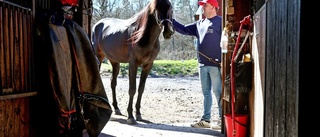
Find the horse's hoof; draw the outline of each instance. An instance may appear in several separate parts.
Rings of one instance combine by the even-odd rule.
[[[136,115],[136,120],[138,121],[142,121],[143,120],[141,116],[142,115]]]
[[[119,110],[121,109],[115,109],[115,115],[122,115],[121,111]]]
[[[127,123],[132,125],[133,124],[137,124],[136,120],[133,118],[128,118],[127,121]]]

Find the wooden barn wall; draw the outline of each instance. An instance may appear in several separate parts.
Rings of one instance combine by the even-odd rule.
[[[298,136],[298,109],[299,73],[299,66],[300,22],[300,0],[267,0],[267,17],[266,58],[266,66],[265,111],[265,130],[264,137],[291,137]]]
[[[0,76],[0,137],[26,137],[30,135],[29,105],[29,96],[33,96],[37,93],[33,91],[32,78],[33,80],[32,63],[32,22],[33,24],[32,6],[30,1],[13,0],[11,1],[0,1]]]
[[[49,10],[53,8],[58,0],[0,0],[0,76],[0,137],[31,137],[35,134],[31,123],[31,119],[33,112],[32,107],[33,97],[36,96],[39,91],[35,91],[36,87],[34,74],[33,43],[33,30],[34,18],[37,13],[42,10]],[[83,13],[84,9],[86,13],[90,8],[91,0],[79,0],[79,12],[75,13],[75,19],[79,25],[83,27],[89,34],[90,26],[91,14]]]
[[[92,9],[93,4],[91,0],[79,0],[79,4],[80,4],[79,6],[83,8],[79,8],[75,14],[74,15],[74,19],[79,25],[83,27],[83,29],[88,35],[89,37],[91,34],[91,21],[93,9]]]
[[[90,35],[91,29],[91,21],[93,9],[93,5],[92,0],[78,0],[79,7],[78,7],[76,12],[74,13],[73,20],[83,27],[84,31],[89,35]],[[37,0],[35,1],[36,9],[53,10],[58,9],[56,8],[61,5],[56,5],[58,0]]]

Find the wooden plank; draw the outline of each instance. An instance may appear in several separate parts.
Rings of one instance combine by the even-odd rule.
[[[3,84],[4,86],[3,79],[6,79],[2,76],[4,76],[4,69],[5,71],[4,64],[4,46],[3,42],[4,44],[3,36],[4,32],[3,27],[4,22],[3,24],[3,5],[4,4],[0,3],[0,23],[1,21],[0,26],[0,42],[1,40],[0,45],[0,95],[3,94],[2,88]]]
[[[27,92],[25,93],[20,93],[16,94],[4,95],[0,96],[0,100],[8,100],[12,99],[21,98],[33,96],[36,96],[37,94],[37,92]]]
[[[15,91],[15,85],[13,75],[14,62],[13,58],[14,54],[14,38],[13,31],[14,33],[13,24],[14,15],[12,11],[13,10],[13,6],[8,6],[8,13],[9,17],[8,32],[9,40],[8,38],[9,43],[8,48],[8,62],[6,63],[10,64],[7,66],[7,74],[8,82],[10,82],[8,86],[8,87],[13,88],[13,91]],[[11,94],[13,93],[9,93],[7,94]]]
[[[5,119],[4,115],[3,115],[6,104],[4,103],[5,102],[0,100],[0,123],[5,123],[6,122]],[[0,127],[0,133],[4,133],[4,129],[2,125]],[[2,134],[0,134],[0,137],[4,137],[4,135]]]
[[[33,34],[33,19],[34,19],[32,14],[31,13],[33,12],[28,12],[26,15],[25,25],[27,31],[27,35],[26,40],[28,44],[29,45],[25,47],[25,58],[27,59],[26,62],[25,62],[28,69],[26,72],[28,72],[27,77],[28,81],[27,82],[27,88],[30,92],[32,89],[32,80],[34,79],[33,66],[32,67],[33,63],[33,38],[34,38],[32,34]]]
[[[18,100],[20,100],[21,101],[17,102],[18,108],[23,108],[25,109],[21,109],[19,116],[18,114],[19,118],[17,118],[19,121],[19,126],[20,124],[19,128],[20,134],[19,136],[21,137],[25,137],[29,136],[30,128],[31,130],[30,125],[30,115],[29,111],[30,113],[29,107],[30,105],[29,100],[31,99],[27,98],[23,98]]]
[[[286,49],[288,44],[287,37],[287,30],[289,29],[286,29],[288,24],[287,11],[288,7],[287,6],[287,1],[279,1],[277,2],[278,12],[277,21],[278,21],[276,25],[278,26],[277,31],[278,29],[278,34],[277,39],[278,39],[282,40],[280,41],[277,40],[276,49],[276,56],[275,60],[276,64],[275,70],[275,81],[277,81],[275,84],[275,103],[276,101],[275,109],[276,107],[274,119],[276,119],[276,123],[274,123],[275,136],[279,136],[281,137],[285,136],[286,128],[286,104],[287,100],[286,95],[287,97],[287,91],[286,86],[288,81],[287,80],[287,53]]]
[[[28,24],[30,24],[30,20],[29,22],[27,21],[28,11],[24,10],[22,11],[21,20],[21,30],[25,30],[21,32],[22,37],[21,38],[22,43],[24,43],[21,49],[22,52],[21,57],[25,60],[21,60],[21,64],[23,69],[22,72],[22,84],[23,90],[25,90],[27,91],[32,89],[27,88],[32,84],[27,82],[31,79],[30,78],[28,74],[30,73],[29,71],[30,67],[29,60],[30,60],[29,55],[30,42],[32,41],[32,38],[28,35],[32,35],[30,34],[29,33],[29,28]]]
[[[299,19],[297,19],[300,11],[298,7],[299,2],[288,5],[288,1],[268,1],[268,16],[267,21],[268,27],[267,49],[266,62],[267,66],[266,75],[266,93],[265,134],[264,136],[272,137],[277,136],[297,136],[298,128],[297,130],[298,124],[297,120],[298,116],[298,77],[299,67],[298,63],[299,57],[298,58],[299,48],[299,29],[292,29],[295,28],[299,28]]]
[[[19,105],[16,103],[20,103],[19,101],[22,99],[14,99],[16,100],[11,100],[12,106],[12,110],[11,110],[13,114],[12,115],[12,128],[10,132],[14,132],[10,134],[13,136],[21,136],[19,135],[20,133],[20,132],[24,133],[21,131],[20,130],[20,125],[19,120],[21,120],[17,118],[19,118],[19,115],[22,109],[26,108],[24,107],[19,108]]]
[[[4,52],[3,67],[4,72],[2,76],[3,78],[3,87],[7,88],[12,86],[9,84],[11,80],[7,78],[9,78],[8,73],[10,73],[10,69],[8,69],[9,63],[10,65],[9,54],[9,35],[8,24],[9,26],[8,7],[6,6],[4,6],[3,19],[3,34],[4,50],[3,48]],[[3,92],[3,94],[8,94],[5,92]]]
[[[300,33],[300,29],[291,29],[294,28],[299,28],[300,26],[300,3],[297,1],[290,1],[288,4],[288,23],[287,28],[288,32],[287,33],[288,44],[286,48],[287,56],[286,61],[287,59],[287,79],[288,81],[286,86],[287,90],[287,94],[286,115],[287,115],[286,120],[286,131],[285,136],[298,136],[298,117],[299,105],[299,101],[297,100],[299,96],[299,74],[296,72],[299,72],[299,56],[298,56],[300,51],[299,48],[300,39],[299,38]]]
[[[13,48],[13,53],[12,55],[13,65],[12,67],[13,71],[12,75],[13,79],[12,83],[14,83],[14,92],[18,93],[21,92],[21,65],[20,60],[23,60],[23,58],[20,58],[20,48],[19,25],[19,15],[18,10],[20,10],[16,7],[14,7],[12,8],[13,16],[13,26],[12,30]]]
[[[10,131],[12,127],[12,117],[13,113],[12,109],[13,111],[12,106],[12,100],[5,100],[5,105],[6,105],[4,113],[6,123],[5,121],[4,126],[5,124],[4,129],[4,136],[8,136],[7,137],[11,136],[10,133],[11,135]]]
[[[1,124],[0,129],[0,137],[27,137],[29,136],[30,128],[30,123],[29,116],[30,118],[29,110],[28,105],[29,107],[29,98],[16,98],[18,99],[6,100],[0,100],[0,120]]]
[[[269,24],[271,25],[267,25],[266,32],[267,37],[266,38],[267,43],[266,44],[266,70],[265,72],[266,78],[265,85],[266,83],[265,96],[265,111],[264,118],[265,116],[264,132],[265,130],[264,136],[267,137],[273,137],[274,113],[275,108],[274,107],[274,86],[273,86],[275,82],[274,79],[275,75],[273,72],[275,64],[274,60],[275,60],[274,54],[275,54],[273,49],[274,49],[275,42],[273,37],[270,36],[274,36],[274,31],[269,31],[272,30],[276,30],[276,26],[274,25],[276,20],[277,19],[268,20],[273,17],[277,14],[274,6],[268,6],[270,5],[274,5],[275,1],[270,1],[266,3],[267,19],[267,23],[265,24]]]
[[[24,58],[24,52],[23,48],[24,46],[28,46],[28,43],[24,43],[23,38],[24,37],[28,36],[27,35],[23,35],[24,31],[27,31],[25,30],[24,30],[22,26],[23,26],[23,13],[22,9],[18,9],[18,27],[20,31],[18,31],[19,43],[19,57],[20,73],[20,85],[19,92],[23,92],[28,91],[25,88],[25,80],[26,82],[25,73],[25,69],[26,67],[24,63],[24,60],[26,60],[29,58]]]

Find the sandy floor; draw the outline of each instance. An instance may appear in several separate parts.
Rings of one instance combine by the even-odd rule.
[[[201,129],[191,128],[189,124],[196,122],[200,119],[203,110],[202,103],[203,100],[199,80],[197,77],[190,77],[186,78],[182,77],[183,78],[148,78],[143,95],[141,106],[141,111],[144,121],[140,122],[136,125],[128,125],[126,122],[128,98],[129,98],[128,91],[128,78],[118,78],[117,91],[117,96],[119,107],[123,115],[121,116],[113,114],[110,120],[105,127],[99,137],[109,137],[118,136],[129,137],[146,136],[150,137],[165,136],[186,137],[190,136],[195,137],[207,137],[211,136],[223,137],[224,135],[220,133],[220,129],[211,129],[213,128]],[[108,76],[102,77],[110,103],[112,103],[110,81]],[[214,127],[218,118],[217,104],[215,102],[212,108],[212,119],[211,123]],[[140,79],[137,78],[137,85]],[[135,96],[137,98],[137,92]]]

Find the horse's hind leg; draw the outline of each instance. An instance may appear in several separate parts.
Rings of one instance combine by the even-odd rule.
[[[117,77],[119,73],[120,67],[120,63],[113,62],[109,60],[110,64],[111,62],[112,68],[111,84],[112,94],[113,103],[112,104],[114,108],[116,116],[117,115],[122,115],[122,114],[118,106],[118,104],[116,96],[116,89],[117,81]]]
[[[140,107],[141,109],[141,103],[142,95],[144,91],[146,80],[152,67],[149,65],[145,66],[143,66],[141,74],[140,79],[138,90],[138,96],[137,101],[135,106],[136,108],[136,119],[137,121],[141,121],[143,120],[141,116]]]

